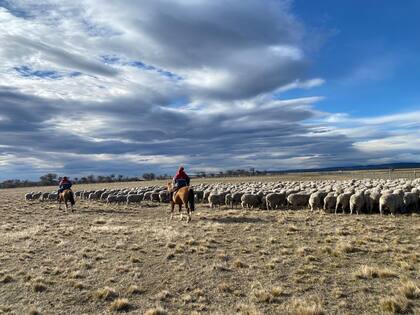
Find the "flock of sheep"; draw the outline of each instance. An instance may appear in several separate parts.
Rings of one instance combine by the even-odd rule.
[[[232,208],[240,205],[244,208],[251,209],[299,209],[308,207],[312,210],[321,209],[327,212],[371,213],[378,213],[383,214],[386,210],[392,214],[399,212],[420,211],[420,179],[411,180],[403,179],[390,180],[380,179],[370,179],[352,180],[298,181],[270,182],[247,182],[232,184],[227,183],[201,184],[194,186],[196,202],[208,203],[211,208],[218,207],[225,205]],[[140,203],[146,201],[169,203],[169,193],[164,186],[149,186],[144,187],[117,189],[106,189],[86,191],[75,191],[75,196],[80,199],[120,204]],[[33,192],[25,195],[25,200],[57,200],[57,192],[47,193]]]

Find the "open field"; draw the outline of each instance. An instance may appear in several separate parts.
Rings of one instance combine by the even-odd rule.
[[[122,312],[142,314],[151,309],[161,309],[170,314],[343,314],[420,313],[420,218],[419,214],[392,216],[365,215],[355,216],[311,213],[307,210],[281,211],[212,210],[199,203],[191,223],[167,220],[168,205],[151,204],[139,206],[120,206],[77,200],[75,213],[60,212],[56,204],[24,201],[23,194],[31,189],[0,190],[0,248],[0,314],[116,314]],[[107,187],[131,187],[141,185],[137,182],[76,186],[74,190]],[[218,179],[205,179],[205,181],[243,181],[246,179]],[[280,178],[261,177],[252,180],[276,180]],[[313,177],[300,179],[319,179],[316,173]],[[52,190],[47,187],[37,190]]]

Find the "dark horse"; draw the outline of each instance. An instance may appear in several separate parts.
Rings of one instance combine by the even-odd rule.
[[[188,186],[187,186],[179,188],[176,192],[174,192],[170,201],[171,209],[171,214],[170,219],[172,219],[175,205],[176,203],[179,207],[179,211],[181,216],[180,219],[181,220],[183,219],[183,215],[181,211],[183,205],[185,206],[187,213],[187,222],[191,221],[191,211],[192,213],[195,209],[194,198],[194,193],[193,189]],[[167,186],[167,188],[169,192],[173,191],[173,185],[170,181]]]
[[[61,203],[64,202],[66,211],[68,210],[68,204],[66,203],[70,202],[71,208],[72,213],[74,211],[73,208],[73,207],[75,204],[74,196],[72,190],[68,189],[65,190],[59,193],[59,200],[58,198],[59,204],[59,210],[61,210]]]

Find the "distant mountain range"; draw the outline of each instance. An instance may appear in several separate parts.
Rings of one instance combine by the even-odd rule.
[[[420,168],[420,163],[410,162],[404,163],[392,163],[373,165],[362,165],[354,166],[332,167],[323,168],[303,169],[286,170],[278,171],[269,171],[269,173],[288,173],[319,172],[323,172],[344,171],[367,170],[395,169],[401,169]]]

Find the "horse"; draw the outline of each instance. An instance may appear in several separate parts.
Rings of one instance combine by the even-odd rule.
[[[194,194],[193,189],[188,186],[180,187],[175,193],[174,191],[170,200],[171,210],[171,214],[170,219],[172,221],[175,204],[179,205],[180,220],[182,221],[183,217],[183,213],[181,211],[183,205],[185,206],[187,213],[187,222],[191,222],[191,212],[195,211]],[[173,191],[173,185],[170,181],[167,185],[167,188],[170,193]]]
[[[65,190],[59,193],[58,199],[59,203],[59,210],[62,210],[61,205],[62,202],[64,202],[66,211],[68,210],[68,204],[66,203],[70,202],[71,206],[71,210],[73,213],[73,207],[75,203],[74,196],[72,190],[68,189]]]

